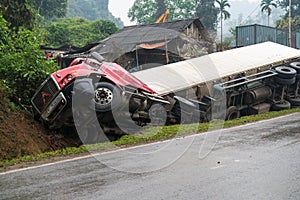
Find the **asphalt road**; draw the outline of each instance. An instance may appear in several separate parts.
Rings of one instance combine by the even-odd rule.
[[[300,113],[239,127],[192,136],[151,145],[106,153],[48,165],[8,172],[0,174],[0,199],[144,199],[261,199],[281,200],[286,199],[300,199]]]

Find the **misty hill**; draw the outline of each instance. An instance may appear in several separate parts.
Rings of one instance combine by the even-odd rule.
[[[112,15],[108,8],[108,1],[110,0],[68,0],[68,8],[67,17],[73,18],[77,17],[81,17],[90,20],[110,20],[114,22],[118,27],[122,28],[124,25],[120,18],[117,18]]]

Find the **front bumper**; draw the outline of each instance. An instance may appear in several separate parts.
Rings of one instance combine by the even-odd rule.
[[[63,93],[61,92],[60,92],[47,107],[42,113],[41,115],[42,119],[48,122],[51,122],[57,118],[57,117],[65,107],[67,105],[67,101]]]
[[[52,76],[49,76],[41,85],[38,89],[34,95],[31,100],[31,102],[37,113],[39,113],[41,119],[46,122],[46,123],[51,124],[55,121],[69,102],[69,98],[68,94],[69,90],[72,90],[72,87],[67,86],[62,91],[55,80]]]

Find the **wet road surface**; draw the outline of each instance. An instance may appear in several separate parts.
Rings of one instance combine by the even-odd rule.
[[[300,199],[300,113],[292,115],[238,127],[183,138],[134,148],[96,155],[90,157],[12,172],[0,173],[0,199],[231,199],[270,199],[274,200],[289,199]]]

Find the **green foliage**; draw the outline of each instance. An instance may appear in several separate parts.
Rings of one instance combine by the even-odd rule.
[[[230,7],[230,5],[228,1],[229,0],[216,0],[216,2],[218,5],[218,10],[220,14],[221,22],[221,38],[220,49],[222,52],[223,48],[223,20],[225,20],[229,18],[230,18],[230,14],[226,9],[226,7]]]
[[[215,31],[216,29],[218,18],[219,11],[218,10],[215,5],[215,0],[196,0],[197,2],[196,12],[196,16],[198,16],[206,29],[210,31]]]
[[[223,39],[222,46],[223,50],[227,50],[233,47],[231,46],[234,46],[235,38],[231,37],[225,37],[227,38]]]
[[[268,27],[269,25],[269,19],[272,12],[272,7],[277,8],[277,4],[274,2],[272,1],[274,0],[262,0],[260,5],[261,7],[261,12],[267,12],[268,18]]]
[[[261,7],[261,12],[267,12],[267,15],[270,16],[272,11],[272,7],[277,8],[277,4],[274,2],[272,1],[274,0],[262,0],[260,5]]]
[[[291,10],[291,15],[292,17],[299,16],[300,18],[300,0],[291,0],[292,7]],[[288,16],[289,4],[289,0],[278,0],[278,3],[281,8],[285,9],[286,12],[284,18],[287,18]]]
[[[163,14],[164,14],[167,9],[166,7],[165,0],[155,0],[156,2],[157,7],[156,14],[155,18],[157,19]]]
[[[136,22],[139,24],[145,24],[154,23],[158,17],[157,16],[161,15],[164,11],[162,13],[162,9],[169,9],[170,13],[168,18],[171,20],[180,19],[190,18],[195,17],[196,0],[186,0],[178,1],[176,0],[164,1],[165,5],[163,6],[161,5],[162,1],[152,0],[135,0],[134,4],[133,5],[130,9],[128,15],[128,16],[132,22]]]
[[[293,31],[297,31],[300,32],[300,16],[296,16],[291,19],[291,26],[293,27],[291,27]],[[279,28],[287,30],[289,29],[289,24],[288,19],[280,19],[282,20],[277,20],[276,23],[276,27]]]
[[[20,28],[12,32],[8,27],[8,25],[4,18],[0,16],[0,25],[2,28],[0,31],[1,38],[0,43],[0,79],[9,92],[9,96],[13,101],[18,102],[20,99],[22,103],[29,104],[32,96],[37,87],[47,76],[51,72],[55,71],[57,68],[54,62],[49,60],[46,60],[44,56],[42,51],[39,50],[39,38],[36,34],[31,31],[24,28]]]
[[[145,24],[154,23],[156,20],[156,11],[157,5],[155,1],[153,0],[135,0],[134,4],[133,5],[130,9],[128,13],[128,16],[132,22],[136,22],[139,24]]]
[[[119,27],[123,27],[124,25],[122,21],[118,18],[115,18],[112,14],[108,9],[108,0],[68,0],[68,8],[67,17],[70,18],[84,18],[88,20],[108,20],[112,21]]]
[[[56,21],[48,23],[46,27],[45,41],[46,45],[53,47],[60,47],[64,45],[70,45],[79,47],[84,46],[89,43],[93,43],[98,42],[102,40],[117,31],[118,29],[114,23],[110,21],[106,20],[89,21],[85,19],[81,18],[69,18],[67,19],[60,19]]]
[[[65,17],[67,12],[67,6],[68,0],[29,0],[31,6],[42,16],[48,21],[56,17]]]
[[[225,19],[223,20],[225,20],[229,18],[230,18],[230,14],[226,9],[226,7],[230,7],[230,5],[228,1],[229,0],[216,0],[216,1],[218,5],[218,9],[221,16],[221,20]]]
[[[187,0],[177,1],[173,0],[175,1],[168,1],[168,7],[170,10],[171,11],[170,16],[171,19],[184,19],[196,17],[196,7],[197,5],[195,0]]]
[[[0,0],[0,15],[2,15],[6,20],[6,21],[10,23],[8,24],[10,28],[14,28],[15,27],[17,28],[21,26],[25,27],[29,29],[32,29],[34,25],[34,21],[35,17],[34,13],[31,8],[27,3],[27,0]]]
[[[132,22],[136,22],[139,24],[145,24],[154,23],[158,17],[163,13],[162,9],[169,9],[170,11],[168,18],[170,20],[182,19],[198,17],[203,24],[206,29],[211,31],[216,29],[218,10],[215,6],[215,0],[185,0],[181,1],[173,0],[168,1],[156,0],[135,0],[133,5],[129,11],[128,16]],[[161,5],[163,1],[165,5]]]

